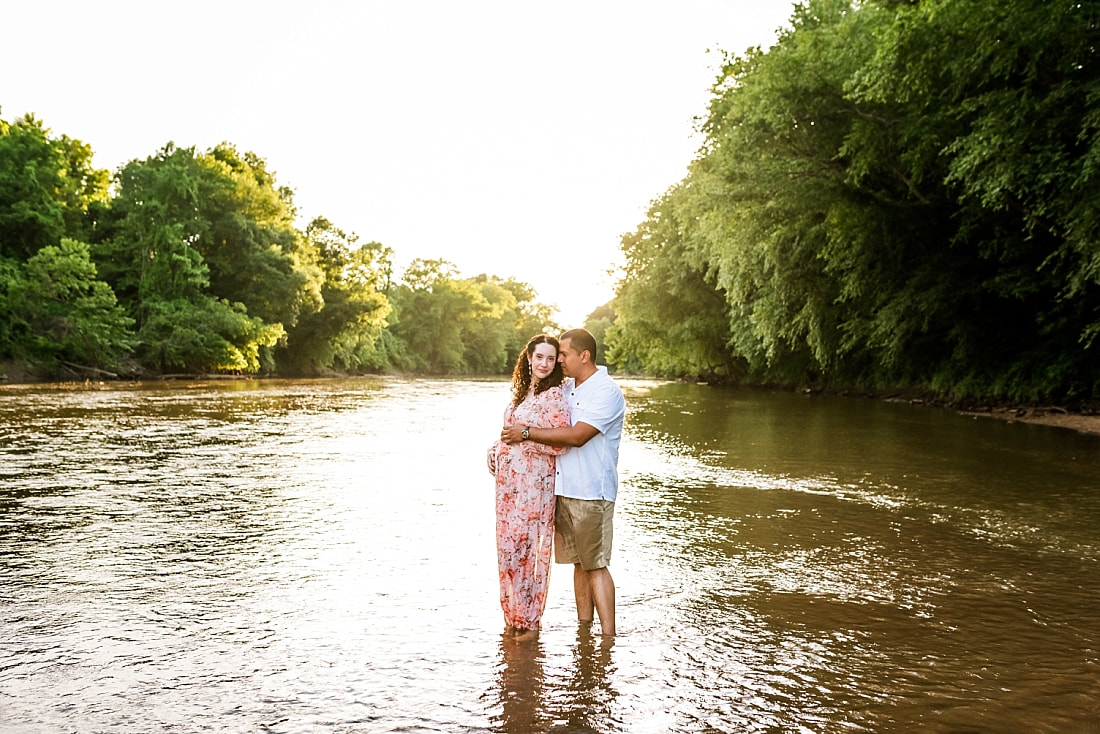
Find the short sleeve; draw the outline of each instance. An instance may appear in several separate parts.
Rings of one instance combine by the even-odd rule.
[[[623,418],[625,414],[625,400],[621,392],[613,382],[608,381],[600,384],[600,389],[592,392],[574,406],[572,416],[574,424],[583,422],[596,428],[600,433],[604,433]]]

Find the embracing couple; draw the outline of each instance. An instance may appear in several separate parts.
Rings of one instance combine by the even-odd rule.
[[[556,339],[543,333],[532,338],[518,357],[512,377],[512,399],[505,412],[501,436],[488,451],[488,465],[496,480],[496,532],[501,603],[507,626],[515,631],[538,630],[546,601],[552,543],[556,562],[574,565],[574,590],[579,621],[591,622],[598,613],[603,635],[615,635],[615,588],[609,569],[612,544],[612,521],[617,491],[617,459],[625,412],[625,398],[604,367],[596,365],[597,342],[585,329],[572,329]]]

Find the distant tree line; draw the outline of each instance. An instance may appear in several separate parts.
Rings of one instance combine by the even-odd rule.
[[[414,261],[400,280],[393,275],[394,252],[377,242],[363,243],[321,216],[299,230],[291,190],[278,184],[263,159],[225,143],[205,152],[169,144],[152,156],[125,164],[114,176],[93,166],[91,146],[63,135],[57,138],[33,115],[10,122],[0,119],[0,361],[19,363],[40,377],[130,376],[208,373],[314,375],[338,372],[506,373],[530,334],[557,329],[552,311],[525,282],[485,275],[464,279],[446,259]]]
[[[1100,398],[1100,3],[1065,0],[809,0],[799,4],[773,47],[726,58],[699,126],[705,141],[683,180],[654,202],[645,220],[621,241],[624,265],[614,299],[587,318],[606,362],[619,371],[667,377],[836,389],[921,389],[949,398],[1090,402]],[[168,145],[147,159],[131,161],[113,175],[93,167],[90,147],[26,118],[0,124],[0,361],[20,361],[46,376],[98,369],[125,375],[208,372],[310,375],[340,372],[506,373],[528,335],[559,328],[528,284],[492,276],[462,278],[447,259],[414,261],[399,279],[393,273],[394,252],[377,242],[363,243],[322,217],[298,230],[291,190],[278,185],[263,159],[225,143],[205,152]]]
[[[706,140],[685,177],[654,202],[647,218],[621,241],[625,266],[605,329],[610,361],[620,369],[664,376],[834,388],[920,388],[948,397],[1070,402],[1100,399],[1100,3],[1069,0],[810,0],[798,5],[774,47],[727,57],[699,127]]]

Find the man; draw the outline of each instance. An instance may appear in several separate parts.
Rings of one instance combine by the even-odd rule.
[[[612,541],[612,521],[617,492],[617,461],[625,411],[625,401],[621,391],[604,367],[596,365],[597,342],[585,329],[572,329],[561,335],[558,358],[567,379],[563,385],[570,407],[570,428],[538,428],[517,425],[503,428],[501,437],[506,443],[515,444],[526,440],[571,449],[558,457],[555,482],[556,505],[555,528],[555,555],[557,563],[572,563],[574,567],[574,590],[579,621],[591,622],[598,613],[603,635],[615,635],[615,587],[609,569]]]

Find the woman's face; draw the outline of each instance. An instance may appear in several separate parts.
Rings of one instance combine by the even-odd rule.
[[[552,345],[545,343],[540,343],[535,346],[533,351],[529,356],[533,377],[535,381],[540,381],[548,376],[554,369],[557,359],[557,351]]]

